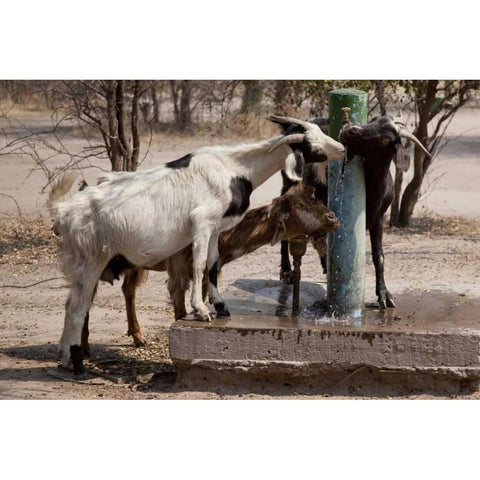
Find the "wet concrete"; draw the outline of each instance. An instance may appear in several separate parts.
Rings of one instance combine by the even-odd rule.
[[[170,333],[170,354],[179,371],[179,380],[185,385],[198,386],[198,382],[230,383],[246,386],[255,378],[255,385],[264,385],[279,382],[297,382],[299,388],[303,385],[315,385],[319,388],[331,388],[348,377],[348,383],[354,382],[360,370],[365,385],[367,372],[375,377],[377,386],[386,383],[409,388],[459,392],[467,385],[476,386],[480,377],[480,298],[463,296],[455,292],[432,291],[408,292],[396,296],[396,308],[382,310],[368,304],[365,315],[360,319],[334,318],[323,313],[322,302],[326,292],[322,285],[302,281],[302,312],[300,317],[291,318],[291,288],[274,281],[250,280],[238,280],[234,285],[246,293],[227,300],[232,316],[205,323],[186,319],[174,323]]]
[[[301,305],[304,305],[298,318],[291,318],[292,298],[292,287],[284,285],[280,282],[259,280],[237,280],[235,287],[246,289],[247,295],[241,298],[225,297],[233,317],[219,318],[203,326],[208,327],[256,328],[267,325],[271,328],[294,328],[335,330],[341,328],[356,330],[368,329],[374,331],[437,331],[480,330],[480,298],[467,296],[452,292],[438,290],[406,292],[395,296],[396,308],[379,309],[376,304],[367,303],[363,317],[358,319],[348,318],[339,318],[326,314],[323,305],[325,291],[321,284],[301,282]],[[182,320],[181,324],[198,326],[198,321],[192,320]]]

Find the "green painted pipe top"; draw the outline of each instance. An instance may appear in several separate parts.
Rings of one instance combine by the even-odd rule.
[[[346,88],[344,89],[339,89],[330,91],[329,94],[346,95],[361,96],[365,96],[368,94],[365,92],[357,89],[351,88]]]

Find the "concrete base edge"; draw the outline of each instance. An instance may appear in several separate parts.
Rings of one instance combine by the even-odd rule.
[[[174,360],[178,370],[177,386],[183,389],[194,389],[230,393],[236,392],[278,395],[302,394],[307,395],[318,395],[375,396],[379,397],[405,395],[416,393],[429,393],[435,395],[455,395],[472,392],[480,388],[480,367],[432,367],[418,368],[378,367],[366,365],[331,365],[296,362],[204,359],[189,361]]]

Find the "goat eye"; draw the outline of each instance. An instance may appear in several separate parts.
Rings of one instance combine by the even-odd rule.
[[[385,138],[381,138],[380,140],[380,144],[383,146],[387,146],[390,142],[389,139]]]

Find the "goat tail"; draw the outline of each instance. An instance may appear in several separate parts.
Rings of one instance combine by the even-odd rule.
[[[62,178],[54,183],[49,195],[47,206],[51,216],[54,220],[58,214],[58,209],[57,205],[68,192],[69,192],[73,185],[78,175],[74,172],[69,172],[62,176]]]

